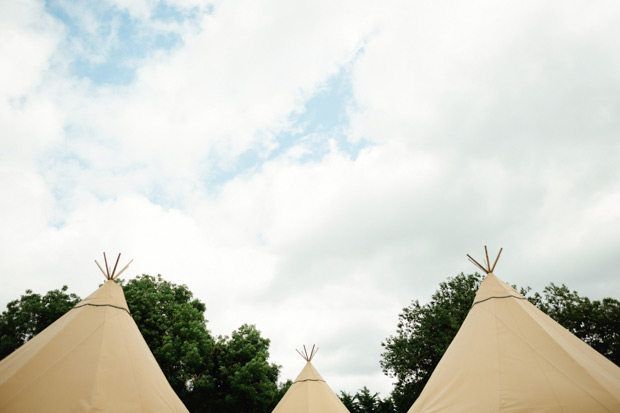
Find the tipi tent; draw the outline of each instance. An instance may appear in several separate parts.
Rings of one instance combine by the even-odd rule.
[[[44,330],[0,362],[0,412],[63,412],[86,411],[131,412],[187,412],[186,408],[170,386],[130,314],[122,289],[114,280],[129,264],[114,276],[118,258],[114,269],[111,273],[106,263],[105,284]]]
[[[608,360],[534,306],[519,293],[499,279],[493,272],[496,262],[491,266],[486,253],[486,268],[469,258],[487,274],[480,286],[471,309],[457,334],[437,366],[427,384],[409,412],[620,412],[620,368]]]
[[[313,347],[309,355],[304,345],[304,353],[299,352],[307,363],[273,411],[273,413],[342,413],[349,411],[327,384],[312,364],[311,361],[318,350]]]

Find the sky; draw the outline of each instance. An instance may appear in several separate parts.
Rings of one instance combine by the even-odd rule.
[[[98,2],[17,0],[0,2],[0,309],[29,289],[42,293],[65,285],[83,298],[105,281],[93,261],[122,253],[120,265],[134,259],[123,278],[159,274],[173,283],[184,284],[207,306],[208,327],[214,335],[228,335],[244,323],[254,324],[271,342],[271,361],[282,366],[281,380],[294,379],[305,363],[294,350],[315,343],[321,350],[312,362],[335,391],[355,392],[363,386],[387,396],[394,380],[380,371],[381,342],[396,332],[399,312],[414,299],[424,303],[447,277],[477,271],[465,254],[481,260],[487,244],[491,257],[504,248],[495,273],[507,282],[541,291],[548,283],[564,284],[589,298],[620,297],[620,3],[614,1],[386,1],[192,0],[103,0]]]

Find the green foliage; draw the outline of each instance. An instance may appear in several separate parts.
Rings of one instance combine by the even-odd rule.
[[[270,340],[262,337],[254,325],[242,325],[239,329],[233,332],[230,338],[226,336],[221,336],[217,338],[212,356],[214,369],[210,371],[214,386],[209,386],[209,392],[202,397],[203,404],[200,411],[211,412],[233,411],[238,412],[255,413],[269,411],[273,409],[283,394],[282,388],[277,385],[280,366],[268,363]]]
[[[9,302],[6,309],[0,316],[0,359],[4,358],[48,326],[76,305],[81,299],[74,293],[67,293],[68,286],[64,286],[59,290],[52,290],[42,296],[29,290],[18,300]]]
[[[129,309],[144,338],[172,387],[182,400],[191,399],[196,386],[195,380],[203,384],[202,376],[210,367],[211,360],[210,355],[215,342],[206,327],[204,315],[206,305],[194,298],[190,290],[184,285],[177,285],[164,280],[159,276],[141,275],[125,283],[121,282]]]
[[[422,305],[416,300],[400,314],[396,335],[388,337],[382,345],[385,349],[380,364],[385,374],[397,379],[392,396],[397,411],[407,411],[421,392],[427,381],[457,332],[471,307],[482,278],[478,273],[466,275],[462,273],[439,284],[439,288],[433,295],[429,303]]]
[[[213,338],[207,328],[204,316],[206,306],[195,298],[185,285],[177,285],[164,280],[159,276],[142,275],[126,283],[123,287],[130,311],[169,382],[191,412],[214,412],[233,411],[243,413],[263,412],[271,410],[280,398],[280,389],[277,384],[280,367],[268,362],[270,340],[261,336],[254,325],[243,325],[229,337]]]
[[[367,387],[364,387],[358,391],[355,395],[351,395],[345,392],[341,392],[339,397],[347,409],[352,413],[394,413],[395,409],[391,398],[381,399],[378,393],[372,394]]]
[[[342,402],[349,411],[350,412],[354,412],[356,399],[355,401],[355,395],[352,395],[343,391],[341,391],[339,397]]]
[[[292,385],[293,383],[292,379],[288,379],[284,382],[278,384],[278,388],[279,394],[277,398],[278,403],[280,400]]]

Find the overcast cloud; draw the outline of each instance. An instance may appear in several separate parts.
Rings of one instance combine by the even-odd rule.
[[[481,257],[485,243],[493,254],[505,247],[496,272],[508,282],[540,290],[550,282],[562,283],[592,298],[620,297],[620,58],[620,5],[614,1],[439,1],[213,1],[104,1],[94,8],[89,2],[19,0],[0,2],[0,250],[0,307],[29,289],[42,293],[65,284],[84,297],[103,280],[93,262],[104,251],[134,260],[125,277],[146,273],[187,285],[206,306],[211,331],[227,335],[244,323],[254,323],[272,342],[271,360],[283,366],[282,379],[294,378],[304,363],[293,349],[316,343],[321,349],[314,363],[335,391],[355,391],[364,385],[387,396],[392,382],[380,372],[381,341],[395,332],[399,311],[415,299],[426,301],[442,279],[475,269],[464,256]]]

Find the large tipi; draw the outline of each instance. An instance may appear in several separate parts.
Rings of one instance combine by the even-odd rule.
[[[115,275],[119,259],[111,272],[106,259],[106,281],[101,287],[40,333],[0,362],[0,412],[69,412],[80,411],[135,412],[187,412],[186,408],[170,386],[130,314],[122,289],[114,280],[129,264]]]
[[[348,412],[348,410],[332,390],[314,367],[311,362],[318,349],[313,346],[309,355],[304,345],[304,353],[298,352],[306,360],[306,364],[291,386],[274,409],[272,413],[341,413]]]
[[[493,273],[497,260],[491,268],[486,252],[486,267],[469,258],[487,274],[480,286],[471,309],[457,334],[437,366],[427,384],[409,412],[620,412],[620,368],[608,360],[534,306],[520,294],[502,281]]]

